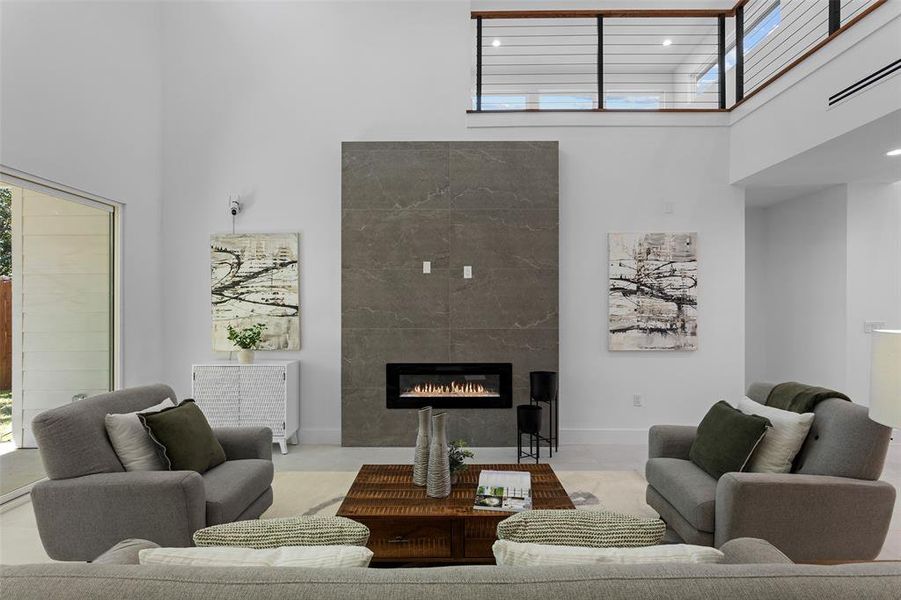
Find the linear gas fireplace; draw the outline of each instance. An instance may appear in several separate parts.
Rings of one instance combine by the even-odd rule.
[[[428,405],[437,408],[512,408],[512,363],[390,363],[386,365],[387,397],[387,408],[420,408]]]

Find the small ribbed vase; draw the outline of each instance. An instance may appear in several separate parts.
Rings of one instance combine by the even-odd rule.
[[[413,483],[417,486],[426,486],[429,463],[430,442],[431,434],[431,416],[432,411],[431,407],[425,407],[420,409],[418,413],[419,419],[419,427],[416,442],[413,470]]]
[[[446,498],[451,491],[446,423],[446,413],[440,413],[432,417],[432,427],[427,484],[427,495],[434,498]]]

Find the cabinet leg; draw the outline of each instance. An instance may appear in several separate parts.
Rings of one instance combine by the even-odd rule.
[[[288,453],[286,440],[281,438],[278,442],[281,452],[281,454],[285,455]]]

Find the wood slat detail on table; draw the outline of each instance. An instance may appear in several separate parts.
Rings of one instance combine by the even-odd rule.
[[[489,564],[494,561],[491,548],[496,538],[497,524],[513,513],[477,510],[473,506],[479,475],[482,470],[529,471],[532,476],[533,507],[537,509],[573,509],[574,506],[550,466],[541,464],[489,464],[470,466],[458,479],[449,497],[442,499],[428,498],[425,487],[412,486],[412,465],[364,465],[360,470],[337,514],[361,522],[370,528],[369,548],[375,553],[374,563],[408,563]]]
[[[412,486],[412,465],[364,465],[359,472],[338,512],[342,516],[408,516],[415,515],[434,518],[451,516],[481,518],[493,512],[472,509],[479,476],[481,470],[529,471],[532,476],[533,502],[534,508],[563,509],[574,508],[571,501],[549,465],[503,464],[473,465],[460,475],[448,498],[436,499],[427,496],[425,487]],[[510,513],[493,513],[508,516]]]

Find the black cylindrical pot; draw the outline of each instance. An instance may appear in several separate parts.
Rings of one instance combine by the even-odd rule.
[[[530,374],[530,396],[533,401],[540,402],[550,402],[557,399],[558,379],[557,373],[552,371],[532,371]]]
[[[542,408],[540,405],[526,404],[517,405],[517,414],[518,428],[520,432],[532,435],[539,434],[541,423]]]

